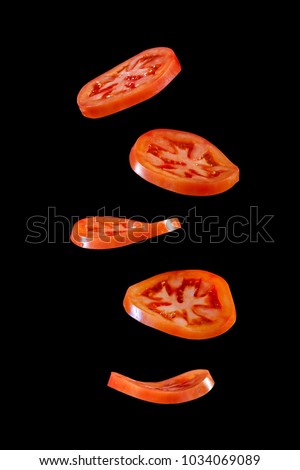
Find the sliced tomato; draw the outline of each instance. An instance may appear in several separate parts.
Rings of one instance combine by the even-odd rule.
[[[105,249],[116,248],[143,241],[147,239],[161,235],[175,230],[182,227],[178,218],[173,218],[151,223],[142,222],[137,220],[122,218],[105,216],[101,217],[97,216],[79,220],[73,227],[70,238],[73,243],[83,248],[96,249]]]
[[[157,47],[143,51],[90,81],[82,87],[77,96],[77,103],[82,114],[89,118],[98,118],[106,116],[128,108],[152,97],[158,93],[170,83],[181,70],[181,66],[177,57],[172,49],[165,47]]]
[[[139,137],[131,149],[129,158],[132,169],[141,177],[151,183],[167,190],[182,194],[196,196],[205,196],[214,195],[226,191],[239,181],[239,168],[234,164],[214,145],[202,137],[189,132],[167,129],[155,129],[145,133]]]
[[[225,279],[215,274],[201,270],[181,270],[159,274],[129,287],[126,292],[123,302],[124,308],[130,316],[144,324],[169,334],[188,339],[206,339],[220,335],[230,329],[236,320],[236,311],[230,288]]]
[[[210,391],[214,385],[214,380],[208,370],[197,369],[182,373],[182,374],[162,381],[152,382],[137,381],[128,377],[112,371],[107,385],[112,388],[119,391],[136,398],[150,402],[162,404],[175,404],[190,401],[198,398],[204,395]]]

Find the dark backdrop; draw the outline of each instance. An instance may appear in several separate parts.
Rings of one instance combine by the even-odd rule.
[[[69,16],[39,14],[39,21],[30,21],[20,43],[21,73],[19,95],[22,101],[17,118],[22,149],[20,167],[24,186],[19,195],[23,210],[23,258],[14,275],[14,283],[18,288],[13,300],[17,313],[10,346],[15,353],[10,370],[17,384],[12,393],[6,445],[36,449],[83,448],[87,449],[158,448],[253,449],[289,447],[293,439],[288,427],[292,401],[282,375],[289,352],[283,342],[285,331],[280,301],[278,268],[280,261],[280,217],[274,164],[270,165],[273,128],[265,124],[273,117],[270,82],[276,45],[272,29],[266,35],[264,18],[252,11],[251,20],[239,11],[234,20],[229,12],[186,9],[163,12],[148,6],[134,18],[125,6],[95,11],[91,5]],[[132,284],[158,273],[177,269],[204,269],[223,276],[230,285],[237,309],[237,322],[226,334],[210,340],[194,341],[173,337],[138,323],[125,313],[122,303],[126,289]],[[211,197],[191,197],[169,192],[144,181],[130,169],[128,157],[131,146],[143,132],[160,127],[191,131],[211,141],[240,168],[240,181],[227,192]],[[174,50],[182,66],[180,74],[158,95],[134,107],[101,119],[91,120],[82,116],[76,104],[77,93],[87,81],[146,48],[166,45]],[[222,241],[216,238],[216,232],[205,232],[197,244],[187,236],[179,244],[166,243],[164,238],[114,250],[98,251],[80,249],[68,241],[74,220],[96,214],[101,209],[108,215],[117,210],[124,217],[143,216],[149,221],[156,216],[216,216],[226,236]],[[161,380],[194,368],[209,368],[216,385],[205,397],[179,405],[156,405],[129,397],[106,387],[110,372],[114,371],[145,381]],[[44,234],[44,239],[33,243],[32,221]],[[233,233],[231,223],[235,216],[246,223]],[[190,230],[199,219],[190,217]]]

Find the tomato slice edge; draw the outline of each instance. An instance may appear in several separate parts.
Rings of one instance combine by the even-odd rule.
[[[132,397],[149,402],[161,404],[177,404],[193,400],[201,397],[209,392],[213,387],[215,383],[210,373],[207,369],[195,369],[161,381],[153,382],[138,381],[129,377],[116,372],[111,372],[107,386]]]
[[[128,219],[119,217],[107,216],[95,216],[78,220],[74,225],[71,232],[70,239],[74,244],[82,248],[97,249],[107,249],[116,248],[144,241],[150,238],[156,237],[181,228],[181,223],[177,217],[173,217],[155,222],[143,222],[133,219]]]

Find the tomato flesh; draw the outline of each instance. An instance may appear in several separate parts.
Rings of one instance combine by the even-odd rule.
[[[146,50],[138,54],[119,65],[95,78],[82,87],[77,96],[77,103],[83,115],[90,118],[100,118],[120,111],[150,98],[159,92],[169,84],[181,70],[181,66],[173,50],[166,47],[159,47]]]
[[[70,238],[73,243],[80,247],[92,249],[105,249],[116,248],[143,241],[172,231],[181,228],[181,224],[178,218],[172,218],[152,223],[142,222],[137,220],[106,216],[96,216],[79,220],[73,227]]]
[[[217,336],[227,331],[236,322],[236,311],[232,295],[228,284],[223,278],[215,274],[200,270],[185,270],[164,273],[160,274],[129,287],[126,292],[123,302],[124,308],[130,316],[144,324],[169,334],[190,339],[205,339]]]
[[[200,136],[187,132],[170,129],[154,129],[140,136],[132,147],[129,158],[132,169],[140,176],[149,182],[168,190],[182,194],[198,196],[213,195],[226,191],[234,185],[239,179],[239,168],[234,164],[214,145]]]
[[[204,369],[195,369],[162,381],[156,382],[150,382],[138,381],[118,373],[112,371],[107,385],[112,388],[133,397],[150,402],[161,404],[175,404],[190,401],[201,397],[210,391],[214,385],[214,381],[209,371]]]

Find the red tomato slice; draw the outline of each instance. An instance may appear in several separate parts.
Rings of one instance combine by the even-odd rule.
[[[210,272],[199,270],[181,270],[159,274],[129,287],[125,295],[123,303],[125,310],[130,316],[144,324],[169,334],[188,339],[205,339],[218,336],[227,331],[236,322],[236,310],[229,286],[223,278]]]
[[[208,370],[195,369],[181,374],[172,378],[157,382],[145,382],[136,380],[112,371],[107,385],[112,388],[119,391],[136,398],[150,402],[162,404],[175,404],[190,401],[198,398],[204,395],[210,391],[214,385],[214,381]]]
[[[79,220],[73,227],[70,238],[73,243],[83,248],[96,249],[105,249],[116,248],[139,242],[154,237],[173,231],[182,227],[178,218],[172,218],[156,222],[150,223],[141,222],[136,220],[106,216],[102,217],[96,216]]]
[[[168,190],[182,194],[196,196],[208,196],[224,192],[233,186],[239,179],[239,168],[234,164],[214,145],[200,136],[187,132],[169,129],[156,129],[147,132],[139,137],[133,146],[130,153],[130,165],[137,174],[149,182]]]
[[[82,87],[77,96],[77,103],[83,115],[89,118],[98,118],[106,116],[128,108],[152,97],[158,93],[168,85],[181,70],[181,66],[173,50],[166,47],[156,47],[144,51],[138,54],[95,78]]]

